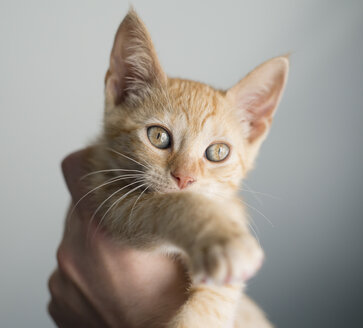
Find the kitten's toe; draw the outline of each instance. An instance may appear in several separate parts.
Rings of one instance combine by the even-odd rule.
[[[209,278],[218,284],[222,284],[231,277],[232,273],[232,260],[229,255],[225,250],[223,246],[218,244],[208,248],[205,253],[204,259],[205,267],[206,272]]]
[[[245,238],[235,238],[222,243],[217,243],[203,248],[198,256],[195,256],[194,259],[199,258],[199,263],[195,264],[194,268],[198,269],[194,271],[193,278],[193,283],[212,283],[220,285],[235,283],[240,283],[249,279],[256,273],[261,266],[264,256],[261,248],[253,239],[249,240]],[[200,262],[201,257],[203,262]]]
[[[253,240],[248,243],[245,247],[243,253],[243,258],[241,258],[241,269],[242,275],[239,277],[244,281],[246,281],[254,276],[258,271],[261,267],[264,259],[264,254],[261,248],[258,244],[258,243]]]
[[[224,252],[224,249],[221,245],[217,244],[215,245],[207,246],[203,247],[198,251],[194,251],[192,270],[193,271],[192,275],[194,284],[209,284],[213,283],[222,284],[226,279],[230,275],[231,267],[230,261]]]

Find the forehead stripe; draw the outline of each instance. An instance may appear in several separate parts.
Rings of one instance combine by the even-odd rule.
[[[216,115],[216,110],[215,108],[205,116],[201,124],[202,129],[203,128],[205,123],[207,119],[211,117]]]

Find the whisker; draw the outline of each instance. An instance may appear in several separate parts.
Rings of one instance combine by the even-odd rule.
[[[97,232],[98,227],[100,227],[103,221],[110,210],[121,201],[131,193],[140,188],[146,185],[148,183],[144,183],[132,189],[122,196],[115,201],[107,210],[102,217],[96,229]]]
[[[257,233],[256,232],[252,224],[248,221],[248,224],[251,230],[255,236],[256,239],[260,246],[261,246],[260,240]]]
[[[90,220],[91,223],[94,219],[96,215],[105,203],[111,198],[115,195],[128,187],[137,183],[139,183],[139,181],[135,181],[119,189],[114,192],[103,201],[97,208],[94,212]]]
[[[149,169],[148,167],[134,159],[115,150],[109,147],[106,148],[106,149],[115,153],[121,156],[130,160],[139,165],[145,167],[143,168]]]
[[[143,161],[146,165],[147,167],[148,165],[149,169],[153,169],[153,166],[148,162],[144,159],[142,159]]]
[[[242,188],[240,188],[240,190],[249,192],[251,193],[260,195],[272,198],[273,199],[280,200],[282,199],[278,197],[267,193],[256,191],[251,188],[251,187],[246,184],[246,182],[241,183],[246,186],[249,189],[247,190],[246,190]]]
[[[131,178],[128,176],[122,176],[120,177],[114,177],[110,179],[98,186],[94,188],[89,191],[79,199],[73,207],[68,217],[71,218],[73,215],[75,210],[79,204],[82,200],[93,192],[99,189],[100,188],[115,182]]]
[[[254,210],[258,213],[263,217],[264,217],[269,224],[273,227],[274,227],[273,223],[260,211],[256,208],[249,204],[245,201],[241,200],[243,204]]]
[[[84,175],[79,179],[82,180],[87,177],[91,175],[98,174],[98,173],[111,172],[123,171],[128,172],[133,172],[144,173],[144,172],[140,170],[128,169],[103,169],[105,170],[100,170],[91,172]]]
[[[262,205],[262,203],[261,199],[257,196],[255,192],[250,189],[247,185],[246,186],[245,184],[246,188],[248,188],[247,190],[243,188],[240,188],[239,190],[247,192],[250,192],[255,199],[259,204],[260,205]]]
[[[124,174],[126,175],[120,175],[113,177],[112,177],[105,181],[107,181],[107,182],[112,180],[115,181],[120,181],[118,180],[120,177],[120,180],[135,179],[140,179],[138,178],[145,176],[142,174],[132,174],[134,175],[128,174]]]
[[[129,218],[130,220],[132,217],[133,211],[136,205],[136,204],[141,197],[146,191],[150,186],[151,185],[148,185],[137,198],[133,205],[133,206],[130,213]]]
[[[260,243],[257,232],[256,232],[257,229],[257,231],[259,230],[257,225],[254,221],[252,217],[246,212],[248,219],[247,221],[253,233],[255,234],[256,238],[258,241]],[[255,210],[256,211],[261,215],[270,223],[273,228],[274,226],[270,220],[261,212],[259,210],[248,204],[244,201],[242,199],[238,199],[241,203]],[[223,194],[215,192],[209,192],[210,195],[218,196],[218,197],[226,199],[226,195],[225,197]],[[256,229],[253,228],[252,224],[254,225]]]

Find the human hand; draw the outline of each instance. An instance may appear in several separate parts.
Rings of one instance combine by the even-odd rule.
[[[116,243],[102,230],[96,228],[96,224],[89,221],[92,214],[91,207],[86,198],[79,203],[75,212],[67,220],[63,238],[57,252],[58,267],[53,273],[49,280],[49,287],[51,294],[51,300],[48,309],[51,316],[59,327],[123,327],[130,328],[153,327],[162,327],[186,300],[187,296],[186,291],[189,283],[185,270],[180,263],[164,255],[136,250]],[[82,164],[87,150],[83,150],[72,154],[65,159],[62,164],[64,175],[74,203],[86,193],[80,179],[85,173]]]

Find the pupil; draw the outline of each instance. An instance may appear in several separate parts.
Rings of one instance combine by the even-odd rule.
[[[157,139],[160,139],[161,133],[160,135],[160,131],[157,135]]]

